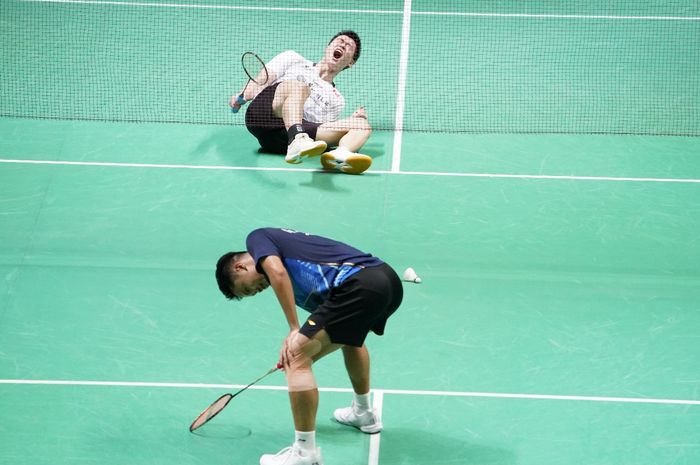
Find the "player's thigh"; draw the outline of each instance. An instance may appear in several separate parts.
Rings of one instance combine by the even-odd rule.
[[[317,354],[312,357],[314,362],[344,346],[340,344],[335,344],[331,342],[330,337],[326,331],[322,330],[313,338],[321,340],[322,346],[321,350]]]
[[[288,80],[280,82],[277,86],[274,97],[272,101],[272,109],[275,115],[279,117],[283,117],[283,107],[286,101],[298,102],[302,106],[310,94],[310,89],[308,85],[302,82],[294,80]]]
[[[346,135],[350,130],[355,128],[356,124],[356,118],[351,117],[335,121],[321,124],[317,129],[316,140],[321,140],[331,145],[338,145],[340,139]]]
[[[303,334],[299,333],[294,337],[290,350],[292,358],[298,358],[308,360],[314,362],[342,347],[342,345],[332,343],[328,334],[325,330],[321,329],[311,338]]]
[[[337,121],[325,123],[322,124],[318,127],[316,139],[324,141],[331,145],[337,145],[341,138],[347,134],[351,130],[357,130],[370,131],[371,129],[366,119],[355,117],[349,117]]]
[[[334,126],[336,122],[331,123],[324,123],[320,125],[317,129],[316,136],[315,140],[321,140],[325,142],[330,145],[338,145],[340,140],[348,131],[347,129],[343,129],[342,126]]]

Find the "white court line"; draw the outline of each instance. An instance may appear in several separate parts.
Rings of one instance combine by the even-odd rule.
[[[368,465],[379,465],[379,455],[381,436],[381,432],[370,435],[370,440],[368,460]],[[375,413],[380,419],[383,417],[382,413],[383,407],[383,390],[373,390],[373,408]]]
[[[167,3],[135,2],[88,0],[20,0],[29,3],[48,3],[71,4],[105,5],[114,6],[139,7],[177,8],[190,9],[197,9],[251,11],[266,11],[297,12],[320,13],[353,13],[376,14],[400,14],[403,12],[396,10],[352,9],[313,8],[293,7],[240,6],[232,5],[213,5],[199,4]]]
[[[551,19],[565,19],[608,20],[658,20],[681,21],[699,21],[700,17],[666,16],[645,16],[623,15],[594,15],[572,14],[547,14],[509,13],[487,13],[465,12],[414,12],[415,15],[438,16],[484,17],[511,18],[528,18]]]
[[[674,405],[700,405],[700,400],[614,397],[537,394],[454,391],[419,390],[377,389],[372,392],[381,392],[382,400],[384,395],[399,395],[465,397],[541,400],[572,401],[622,403],[659,404]],[[240,389],[246,385],[220,384],[186,383],[141,382],[103,381],[48,380],[0,379],[0,385],[41,385],[86,386],[175,388],[220,389]],[[287,386],[251,386],[250,390],[287,390]],[[345,388],[329,388],[319,387],[320,392],[332,392],[351,393],[353,389]]]
[[[399,10],[349,9],[335,9],[288,7],[274,7],[194,4],[178,3],[163,3],[87,0],[21,0],[25,2],[40,3],[83,4],[120,6],[179,8],[266,11],[307,12],[318,13],[356,13],[379,14],[404,14]],[[547,14],[510,13],[447,12],[412,11],[412,15],[464,16],[468,17],[523,18],[562,19],[630,20],[658,20],[681,21],[700,21],[700,17],[666,16],[603,15]]]
[[[672,183],[700,183],[700,179],[682,178],[667,178],[588,176],[560,175],[503,174],[499,173],[474,173],[440,172],[370,170],[365,174],[378,174],[416,176],[437,176],[506,179],[554,180],[575,181],[635,182]],[[129,168],[167,169],[214,170],[226,171],[299,172],[322,173],[331,175],[338,174],[317,169],[257,167],[203,165],[159,164],[137,163],[100,162],[45,160],[0,159],[0,163],[13,164],[83,166]]]
[[[402,27],[397,91],[394,132],[391,172],[396,172],[400,171],[403,125],[405,101],[405,94],[407,82],[407,76],[409,49],[410,28],[412,0],[405,0],[404,5]]]
[[[397,173],[375,171],[371,172],[376,173],[398,174],[409,175],[434,176],[468,177],[487,178],[516,179],[553,180],[603,181],[618,182],[655,182],[678,183],[700,183],[700,179],[672,178],[646,178],[624,177],[586,176],[562,175],[539,175],[517,174],[479,173],[455,173],[433,172],[418,172],[404,171]]]
[[[229,171],[272,171],[315,172],[323,172],[322,170],[309,168],[276,168],[272,167],[268,168],[207,165],[192,165],[170,164],[129,163],[111,162],[85,162],[45,160],[0,159],[0,163],[7,163],[47,165],[87,166],[102,167],[137,168],[170,169],[216,170]]]

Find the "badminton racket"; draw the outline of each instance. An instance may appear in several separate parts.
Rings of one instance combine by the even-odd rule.
[[[274,372],[282,368],[282,366],[279,362],[277,365],[269,370],[264,374],[248,385],[233,394],[228,393],[221,396],[208,407],[200,414],[196,418],[189,427],[189,431],[192,432],[204,425],[224,409],[233,398],[255,384]]]
[[[249,78],[243,90],[236,98],[232,106],[232,112],[236,114],[246,102],[244,95],[245,91],[250,83],[253,82],[263,87],[269,81],[269,74],[264,62],[256,53],[248,51],[244,53],[241,58],[242,67]]]

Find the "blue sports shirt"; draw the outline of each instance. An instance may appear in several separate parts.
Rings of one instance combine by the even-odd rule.
[[[296,305],[312,313],[325,299],[330,289],[339,286],[350,277],[364,268],[377,266],[385,263],[376,257],[340,242],[323,237],[288,229],[272,228],[262,228],[251,231],[246,240],[246,248],[253,258],[258,272],[265,274],[261,264],[261,259],[272,255],[280,257],[291,279]]]

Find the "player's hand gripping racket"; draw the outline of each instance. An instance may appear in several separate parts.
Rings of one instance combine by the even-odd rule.
[[[260,86],[267,84],[269,78],[269,74],[265,65],[261,58],[256,54],[250,51],[244,53],[241,58],[242,67],[249,79],[246,84],[242,92],[232,101],[231,105],[233,113],[237,113],[243,105],[247,102],[244,97],[244,93],[251,81]]]
[[[282,366],[279,362],[277,365],[269,370],[263,375],[245,387],[233,394],[228,393],[221,396],[199,415],[192,423],[189,428],[190,433],[194,431],[205,424],[223,410],[233,398],[258,382],[267,376],[282,368]]]

